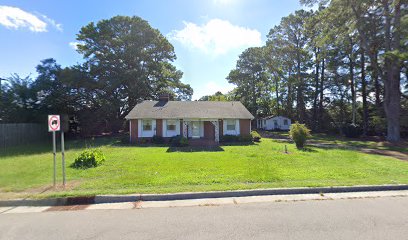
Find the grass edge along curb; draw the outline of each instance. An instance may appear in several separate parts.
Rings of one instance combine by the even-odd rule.
[[[358,192],[381,191],[393,191],[408,190],[408,184],[402,184],[398,185],[373,185],[353,186],[331,187],[301,188],[285,188],[263,189],[246,190],[226,191],[199,192],[181,193],[157,194],[142,194],[120,195],[102,195],[81,197],[54,198],[37,200],[31,199],[4,200],[0,201],[0,207],[34,206],[54,206],[77,205],[126,202],[149,201],[185,200],[190,199],[215,198],[241,197],[254,196],[277,195],[315,194],[328,193]]]

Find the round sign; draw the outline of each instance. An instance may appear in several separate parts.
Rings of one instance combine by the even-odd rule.
[[[52,131],[59,131],[60,129],[60,120],[59,115],[53,115],[49,116],[49,122],[48,120],[49,130]]]

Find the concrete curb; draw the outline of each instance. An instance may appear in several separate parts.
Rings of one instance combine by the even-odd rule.
[[[358,192],[392,191],[408,190],[408,184],[405,185],[383,185],[361,186],[324,187],[308,188],[288,188],[266,189],[245,190],[229,191],[201,192],[182,193],[160,194],[144,194],[122,195],[100,195],[88,197],[74,197],[45,199],[26,199],[6,200],[0,201],[0,207],[34,206],[55,206],[78,205],[82,205],[108,203],[131,202],[144,201],[159,201],[180,200],[212,198],[246,197],[251,196],[282,195],[316,194],[323,193],[335,193]]]

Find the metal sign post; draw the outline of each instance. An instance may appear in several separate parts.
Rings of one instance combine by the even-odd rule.
[[[55,188],[56,184],[56,135],[55,131],[52,132],[53,146],[53,167],[54,165],[53,172],[53,185]]]
[[[64,188],[66,183],[65,166],[65,152],[64,135],[64,131],[61,131],[61,146],[62,162],[62,167],[63,183]]]
[[[48,128],[49,132],[52,132],[53,150],[53,168],[53,185],[55,188],[56,184],[56,131],[60,131],[60,116],[58,115],[48,115]]]

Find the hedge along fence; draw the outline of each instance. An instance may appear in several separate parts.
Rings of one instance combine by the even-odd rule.
[[[5,150],[9,147],[28,144],[33,143],[37,143],[43,141],[43,142],[47,141],[50,135],[48,133],[47,124],[27,123],[8,123],[4,124],[0,124],[0,149],[1,151]]]

